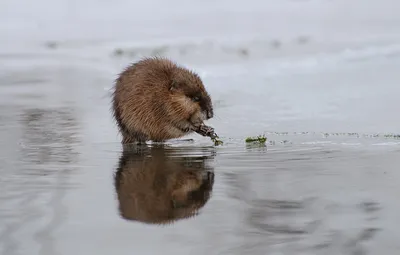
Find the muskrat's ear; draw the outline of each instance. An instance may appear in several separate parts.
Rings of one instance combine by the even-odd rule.
[[[170,84],[169,89],[171,91],[173,91],[177,89],[177,83],[174,81],[173,80]]]
[[[171,91],[175,91],[181,88],[181,84],[179,82],[172,80],[174,81],[171,81],[169,89]]]

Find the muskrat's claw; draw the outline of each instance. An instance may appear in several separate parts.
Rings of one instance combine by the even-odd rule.
[[[201,125],[196,132],[204,136],[208,136],[209,137],[212,139],[214,139],[218,138],[218,135],[215,133],[214,128],[204,125]]]
[[[214,133],[214,128],[208,126],[204,126],[206,135],[210,135],[210,134]]]
[[[215,144],[216,145],[220,145],[224,143],[220,140],[219,139],[218,135],[215,133],[214,128],[207,126],[203,124],[204,125],[199,126],[196,131],[199,134],[203,136],[207,136],[211,138]]]
[[[215,130],[211,127],[204,125],[200,125],[202,126],[199,126],[197,131],[196,132],[204,136],[210,136],[214,131]]]

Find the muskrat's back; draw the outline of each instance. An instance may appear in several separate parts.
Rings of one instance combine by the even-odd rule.
[[[202,125],[203,121],[213,117],[213,108],[211,100],[199,76],[194,72],[179,66],[167,59],[163,58],[145,58],[127,67],[119,76],[116,81],[112,107],[114,116],[122,136],[122,143],[144,142],[150,140],[161,142],[169,139],[181,137],[192,132]]]

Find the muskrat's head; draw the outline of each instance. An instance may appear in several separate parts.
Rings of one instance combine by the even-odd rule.
[[[196,73],[181,67],[176,67],[173,71],[170,78],[169,91],[172,102],[171,109],[177,116],[173,116],[174,118],[179,117],[176,121],[181,128],[198,127],[204,122],[202,121],[212,118],[214,114],[212,102],[210,96],[206,90],[201,79]]]

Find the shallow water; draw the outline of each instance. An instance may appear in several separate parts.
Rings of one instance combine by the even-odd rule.
[[[146,18],[145,12],[163,4],[157,0],[140,5],[134,16],[131,12],[136,3],[123,1],[113,4],[106,1],[42,1],[25,9],[19,7],[23,1],[3,1],[0,5],[0,230],[0,255],[65,254],[245,254],[398,254],[400,231],[396,225],[400,209],[396,202],[399,189],[400,120],[397,116],[400,75],[400,39],[398,35],[399,13],[398,2],[393,0],[370,1],[367,8],[353,8],[361,1],[281,1],[254,1],[232,4],[220,0],[214,3],[194,2],[191,6],[175,0],[182,10],[157,9],[158,20],[147,19],[147,27],[137,24]],[[118,133],[110,113],[110,90],[117,73],[127,64],[145,54],[159,54],[169,56],[196,69],[202,77],[213,98],[216,117],[209,121],[224,142],[224,146],[214,147],[209,139],[195,135],[188,136],[194,141],[173,140],[164,145],[149,145],[122,150]],[[268,138],[266,145],[244,144],[245,137],[264,133]],[[127,21],[135,32],[126,33]],[[166,27],[162,30],[157,22],[162,22]],[[43,6],[54,9],[44,12]]]
[[[108,97],[98,88],[109,81],[98,72],[72,67],[57,68],[49,67],[35,70],[17,71],[15,75],[1,75],[0,137],[1,141],[1,197],[0,246],[3,254],[109,254],[113,252],[130,255],[134,251],[140,254],[176,253],[181,254],[242,254],[246,252],[253,254],[373,254],[380,252],[393,255],[400,248],[397,242],[400,232],[395,224],[400,208],[396,203],[398,190],[399,141],[381,134],[369,133],[344,134],[313,132],[266,132],[268,139],[266,146],[244,144],[245,134],[253,134],[270,121],[247,121],[249,128],[237,132],[229,128],[230,118],[253,118],[248,114],[220,113],[221,118],[214,122],[226,145],[214,148],[209,140],[193,135],[194,141],[172,141],[164,147],[132,148],[131,153],[123,154],[116,130],[108,111]],[[197,173],[208,178],[207,185],[203,188],[187,185],[202,192],[210,192],[210,196],[193,195],[182,202],[185,210],[174,212],[171,203],[173,189],[166,189],[168,182],[190,182]],[[117,191],[115,174],[118,168],[124,174],[122,189]],[[152,221],[169,221],[166,227],[147,222]],[[177,177],[178,173],[191,172],[189,176]],[[281,125],[290,121],[274,120]],[[141,172],[143,179],[132,177]],[[132,163],[120,166],[122,161]],[[211,179],[204,171],[212,173]],[[133,202],[136,195],[140,201]],[[237,126],[246,126],[239,122]]]

